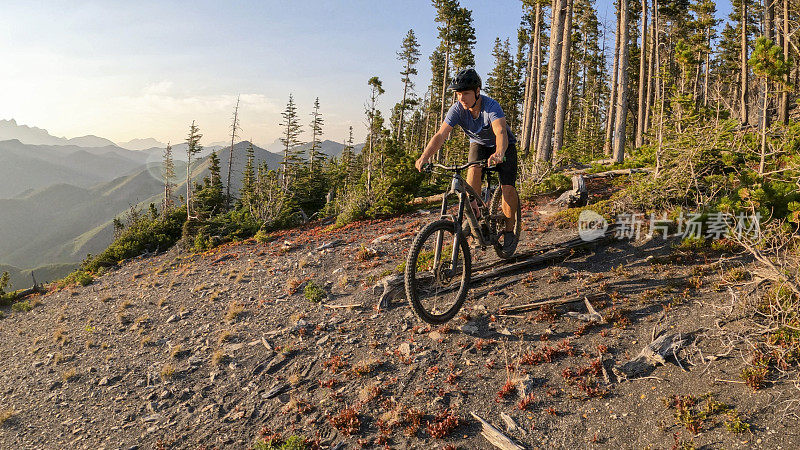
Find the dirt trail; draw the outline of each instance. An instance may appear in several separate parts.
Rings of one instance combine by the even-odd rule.
[[[796,372],[776,380],[755,393],[739,377],[757,329],[742,308],[744,292],[750,285],[725,281],[725,267],[751,264],[743,256],[672,249],[673,240],[618,241],[546,266],[491,279],[473,288],[460,316],[444,327],[432,328],[419,321],[400,297],[384,311],[375,311],[379,295],[371,287],[404,260],[413,236],[434,214],[417,212],[392,219],[360,222],[332,232],[320,225],[280,233],[268,244],[245,243],[225,245],[206,254],[188,255],[177,250],[125,263],[85,287],[76,287],[38,297],[31,312],[11,313],[0,321],[2,411],[14,411],[0,426],[0,448],[248,448],[263,434],[300,435],[316,440],[325,449],[344,441],[346,448],[490,448],[472,411],[529,448],[669,448],[676,444],[710,448],[798,448]],[[619,380],[614,369],[637,355],[658,334],[680,333],[684,346],[632,382]],[[574,238],[576,230],[555,228],[526,208],[523,250]],[[565,313],[587,313],[581,303],[506,315],[510,306],[574,296],[589,296],[605,323],[590,324]],[[317,304],[303,297],[308,281],[323,288],[327,297]],[[736,418],[751,425],[746,433],[731,432]],[[519,428],[508,432],[501,414],[508,414]],[[490,250],[473,256],[483,262],[494,256]],[[340,309],[330,305],[360,305]]]

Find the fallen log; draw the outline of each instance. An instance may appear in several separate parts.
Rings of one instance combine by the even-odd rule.
[[[474,412],[471,412],[471,416],[477,420],[482,424],[482,435],[492,444],[496,447],[503,450],[524,450],[525,448],[515,442],[501,431],[483,419]]]
[[[588,301],[589,298],[596,300],[605,296],[605,294],[593,294],[595,295],[583,296],[573,296],[565,298],[535,302],[526,304],[508,307],[501,309],[503,314],[513,314],[526,312],[544,307],[544,306],[584,302]],[[599,315],[595,310],[594,313]]]
[[[620,366],[613,367],[612,370],[619,379],[632,379],[649,375],[649,374],[655,366],[666,364],[666,357],[670,355],[677,358],[676,353],[685,343],[680,333],[673,333],[671,334],[664,334],[655,339],[649,344],[643,348],[639,354],[634,358]]]
[[[425,205],[425,204],[441,202],[442,201],[443,193],[439,193],[441,194],[436,194],[431,196],[425,197],[418,197],[413,199],[410,203],[412,205]]]
[[[479,282],[507,273],[516,271],[521,269],[544,264],[557,259],[564,258],[572,254],[572,252],[581,248],[603,243],[611,239],[615,232],[614,226],[610,226],[606,231],[604,235],[594,240],[588,241],[578,238],[548,247],[553,250],[537,256],[531,256],[531,253],[535,254],[541,252],[533,252],[520,255],[510,260],[503,260],[493,265],[498,267],[486,273],[479,274],[471,278],[471,285],[473,286]],[[474,273],[487,267],[485,266],[472,269]],[[507,261],[515,261],[519,261],[507,265]]]
[[[29,295],[40,293],[45,293],[48,291],[36,282],[35,276],[31,273],[32,278],[33,282],[33,286],[27,289],[15,291],[7,294],[6,297],[6,301],[11,302],[21,299]]]
[[[603,178],[607,178],[626,175],[630,175],[638,173],[649,173],[653,172],[653,168],[631,168],[627,169],[618,169],[595,173],[587,173],[592,169],[582,169],[566,172],[565,175],[584,175],[585,179]]]

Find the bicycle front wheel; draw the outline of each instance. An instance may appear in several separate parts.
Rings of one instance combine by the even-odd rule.
[[[429,224],[423,228],[414,240],[406,262],[405,273],[405,285],[407,298],[419,318],[430,324],[442,324],[453,318],[461,308],[468,292],[471,272],[471,261],[470,250],[465,238],[461,237],[456,259],[453,264],[453,254],[455,239],[455,225],[452,221],[443,219]]]

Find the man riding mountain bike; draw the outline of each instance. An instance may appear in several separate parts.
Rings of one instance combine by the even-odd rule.
[[[502,210],[506,219],[505,230],[502,236],[503,250],[511,254],[518,243],[514,229],[519,199],[515,187],[517,172],[517,161],[516,138],[508,126],[502,109],[497,101],[485,95],[480,94],[481,80],[475,69],[469,68],[459,71],[448,88],[456,92],[457,100],[449,110],[439,130],[431,139],[415,164],[417,170],[422,171],[425,164],[429,163],[431,156],[440,149],[456,125],[460,126],[469,138],[470,144],[468,162],[487,159],[490,166],[497,165],[502,192]],[[467,182],[474,191],[480,193],[482,169],[476,165],[467,170]]]

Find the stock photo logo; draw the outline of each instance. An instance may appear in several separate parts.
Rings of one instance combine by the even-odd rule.
[[[585,241],[592,241],[603,236],[608,228],[608,223],[606,219],[595,211],[586,209],[581,212],[578,219],[578,230],[580,238]]]

